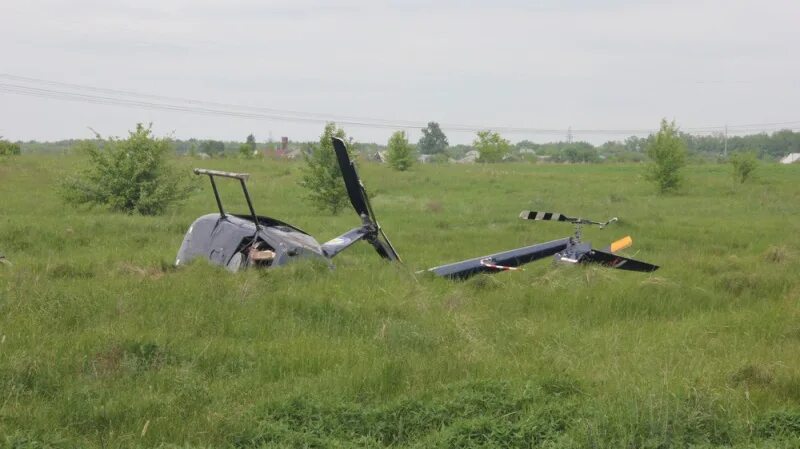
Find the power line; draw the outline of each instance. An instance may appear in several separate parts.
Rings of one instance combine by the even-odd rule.
[[[382,119],[377,119],[316,112],[308,112],[277,109],[245,105],[208,101],[169,96],[149,94],[127,90],[105,88],[78,84],[68,83],[14,75],[10,74],[0,73],[0,78],[3,78],[20,82],[53,86],[75,90],[95,92],[125,97],[165,101],[172,103],[180,103],[209,106],[217,108],[245,110],[293,116],[300,118],[323,118],[329,121],[332,119],[349,120],[368,122],[385,122],[392,123],[403,122],[417,126],[418,122],[398,120],[394,121]]]
[[[304,123],[323,123],[331,121],[346,125],[358,127],[392,129],[425,128],[421,122],[407,120],[394,120],[269,108],[150,94],[118,89],[111,89],[0,73],[0,78],[13,81],[0,83],[0,92],[43,98],[146,109],[261,120],[273,120]],[[505,133],[516,133],[546,135],[563,135],[563,129],[501,126],[482,126],[442,123],[440,127],[452,132],[475,132],[487,129]],[[754,130],[760,132],[774,127],[800,124],[800,120],[781,122],[746,124],[708,127],[684,128],[684,131],[697,134],[709,134],[726,132],[739,133]],[[571,137],[576,134],[607,135],[649,135],[657,129],[574,129],[570,127],[568,133]]]
[[[353,126],[396,129],[401,128],[424,128],[419,122],[403,121],[391,121],[383,119],[362,118],[358,120],[344,116],[328,116],[318,113],[313,113],[303,116],[298,112],[203,101],[136,93],[83,86],[84,90],[122,95],[118,97],[65,90],[31,86],[22,84],[4,83],[0,82],[0,91],[15,94],[65,100],[79,101],[96,104],[102,104],[196,113],[210,115],[220,115],[256,119],[267,119],[298,122],[324,123],[330,121]],[[564,130],[516,127],[501,127],[448,124],[443,124],[439,126],[450,131],[475,132],[487,129],[508,133],[524,133],[561,135]],[[647,134],[654,130],[632,130],[578,130],[583,133],[612,134]],[[136,98],[174,100],[174,103],[164,102],[144,101]],[[42,82],[46,85],[63,84],[52,82]],[[201,105],[217,106],[219,107],[207,107]],[[0,77],[8,77],[0,74]]]

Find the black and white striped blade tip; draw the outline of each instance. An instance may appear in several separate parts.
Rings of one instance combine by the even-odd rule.
[[[527,210],[521,212],[519,216],[522,219],[530,220],[547,221],[569,221],[570,217],[565,216],[559,213],[550,212],[528,211]]]

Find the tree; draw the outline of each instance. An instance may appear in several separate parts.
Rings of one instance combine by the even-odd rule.
[[[80,148],[88,154],[91,163],[89,168],[63,182],[61,192],[66,201],[73,204],[105,205],[114,211],[152,215],[161,214],[169,205],[186,198],[193,188],[184,176],[179,176],[167,162],[167,157],[172,151],[171,144],[168,138],[154,138],[150,127],[145,128],[142,124],[137,124],[135,131],[130,132],[127,139],[112,139],[102,140],[99,135],[97,141],[85,141]]]
[[[758,165],[758,161],[754,151],[742,151],[734,154],[730,157],[730,161],[733,167],[733,172],[734,182],[743,183],[752,177]]]
[[[566,146],[563,151],[563,156],[569,163],[584,163],[599,162],[599,156],[596,149],[590,144],[586,142],[577,142],[575,143],[571,143]]]
[[[678,134],[678,129],[675,123],[662,119],[659,131],[650,142],[647,147],[647,154],[653,162],[648,169],[647,178],[656,184],[661,194],[678,188],[681,182],[680,170],[686,163],[687,148],[685,144]]]
[[[246,145],[249,147],[250,151],[250,155],[255,154],[256,148],[257,146],[255,137],[252,133],[247,136],[246,141]]]
[[[200,151],[211,156],[219,156],[223,155],[225,150],[225,146],[223,142],[214,140],[205,140],[200,145]]]
[[[333,147],[332,137],[347,138],[344,130],[336,127],[335,123],[329,121],[326,125],[317,145],[312,147],[311,151],[302,153],[306,164],[303,170],[303,174],[300,184],[308,190],[308,199],[317,206],[327,210],[333,214],[337,214],[348,202],[348,197],[343,182],[341,173]],[[348,146],[348,151],[353,154],[352,144]]]
[[[246,143],[242,143],[239,147],[239,155],[240,157],[245,159],[249,159],[253,157],[253,151],[252,151],[250,146]]]
[[[21,147],[19,143],[13,143],[9,141],[0,139],[0,156],[8,156],[17,155],[21,154]]]
[[[413,150],[406,137],[405,133],[402,131],[396,131],[390,138],[387,145],[388,149],[387,152],[388,162],[391,167],[399,171],[404,171],[410,168],[414,161]]]
[[[473,145],[480,155],[477,161],[484,163],[490,163],[501,162],[505,156],[511,151],[511,145],[509,141],[501,137],[498,132],[493,132],[489,130],[477,132],[477,138],[473,141]]]
[[[448,144],[447,138],[441,129],[438,123],[434,122],[429,122],[426,128],[421,129],[423,135],[420,139],[417,146],[420,153],[423,154],[436,154],[443,153],[447,150]]]

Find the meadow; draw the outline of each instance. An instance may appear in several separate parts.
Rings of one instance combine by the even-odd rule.
[[[800,166],[761,165],[754,181],[734,186],[728,165],[708,164],[687,167],[685,185],[678,194],[659,195],[643,177],[643,166],[606,164],[568,165],[418,165],[408,172],[396,172],[381,164],[358,165],[381,224],[405,261],[398,266],[384,262],[364,243],[336,257],[336,269],[314,263],[233,274],[201,262],[176,270],[172,264],[185,231],[196,216],[216,210],[206,179],[188,201],[157,218],[65,206],[57,194],[57,183],[85,163],[77,156],[26,155],[0,160],[0,249],[14,265],[0,265],[0,447],[253,447],[429,447],[670,448],[677,447],[800,448]],[[616,215],[621,221],[604,230],[585,228],[584,237],[599,247],[630,233],[635,245],[624,253],[662,266],[655,274],[640,274],[595,267],[555,266],[548,260],[527,265],[525,270],[455,282],[414,273],[430,266],[570,235],[571,226],[518,220],[522,209],[547,210],[603,220]],[[175,159],[183,171],[195,166],[251,173],[250,189],[258,212],[296,225],[325,241],[360,223],[351,209],[332,217],[305,202],[299,185],[299,162]],[[223,197],[244,209],[234,184],[226,183]]]

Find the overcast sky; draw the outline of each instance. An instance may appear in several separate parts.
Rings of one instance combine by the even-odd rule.
[[[135,0],[1,0],[0,5],[0,73],[144,93],[287,110],[414,122],[422,126],[429,121],[485,127],[572,129],[651,129],[664,117],[675,119],[684,129],[731,124],[797,122],[789,127],[800,128],[800,1],[675,0],[671,1],[594,0],[395,1]],[[94,104],[28,96],[0,91],[0,135],[17,140],[89,137],[88,125],[105,135],[122,135],[137,122],[153,122],[156,133],[187,137],[241,140],[252,131],[260,141],[285,135],[294,140],[314,140],[323,128],[320,123],[203,115]],[[385,142],[391,129],[344,126],[356,140]],[[563,136],[528,133],[506,134],[509,139],[558,140]],[[473,134],[445,130],[453,143],[467,143]],[[595,141],[608,136],[575,135]],[[408,125],[412,140],[418,137],[417,129]],[[0,83],[16,83],[0,77]]]

